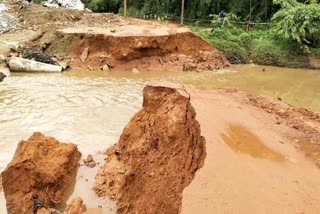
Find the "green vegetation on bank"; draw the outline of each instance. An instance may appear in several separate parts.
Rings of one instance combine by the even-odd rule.
[[[245,33],[245,26],[236,26],[234,21],[238,19],[234,14],[230,14],[226,17],[222,28],[219,28],[217,23],[218,17],[212,14],[213,19],[212,23],[213,31],[207,29],[196,27],[190,27],[197,33],[207,40],[215,47],[222,52],[231,63],[247,63],[251,61],[258,64],[269,65],[274,65],[290,67],[309,67],[309,57],[320,57],[320,5],[315,2],[308,4],[304,4],[300,3],[295,0],[275,0],[274,3],[281,5],[280,9],[275,13],[269,25],[272,26],[253,25],[249,26],[249,31]]]
[[[303,48],[300,44],[291,41],[271,31],[271,28],[250,29],[250,32],[245,32],[243,28],[236,27],[228,28],[217,28],[211,33],[210,29],[198,27],[191,27],[191,29],[200,35],[225,55],[230,62],[235,64],[244,63],[249,63],[250,60],[257,64],[268,65],[274,65],[290,67],[308,67],[308,56],[310,53],[305,52]],[[315,50],[311,49],[312,53]]]

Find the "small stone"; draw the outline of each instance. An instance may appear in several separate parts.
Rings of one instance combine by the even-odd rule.
[[[85,62],[88,56],[89,52],[89,48],[85,48],[82,53],[80,57],[81,61],[84,62]]]
[[[97,165],[96,164],[93,160],[91,163],[90,161],[87,165],[88,167],[93,168]]]
[[[279,121],[277,121],[276,124],[279,125],[282,123]]]
[[[63,68],[61,69],[65,70],[70,67],[68,63],[66,62],[60,62],[59,65]]]
[[[276,98],[280,101],[282,101],[282,98],[280,97]]]
[[[92,155],[90,153],[87,157],[86,161],[89,163],[89,162],[93,162],[94,160]]]
[[[137,74],[141,73],[137,68],[133,68],[132,71],[132,73]]]
[[[165,169],[162,167],[162,169],[161,167],[159,171],[160,173],[162,176],[165,172]]]
[[[102,70],[105,72],[110,72],[110,69],[108,65],[107,64],[103,66]]]

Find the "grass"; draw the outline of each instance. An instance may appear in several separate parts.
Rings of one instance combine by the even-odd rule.
[[[281,37],[272,32],[272,30],[266,27],[262,27],[250,30],[249,32],[245,32],[242,28],[237,27],[221,28],[223,29],[217,28],[210,32],[210,30],[199,27],[193,27],[189,27],[205,39],[225,55],[230,62],[234,64],[254,62],[254,63],[264,65],[272,65],[290,67],[309,67],[308,55],[299,44]],[[320,49],[310,49],[311,53],[316,56],[320,56]]]

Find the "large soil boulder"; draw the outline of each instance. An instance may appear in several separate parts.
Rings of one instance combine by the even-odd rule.
[[[7,204],[7,209],[9,214],[14,214],[33,213],[33,202],[31,199],[33,194],[37,194],[47,208],[48,207],[61,208],[65,206],[65,202],[74,186],[77,171],[81,154],[78,150],[76,145],[72,144],[61,143],[51,137],[46,137],[40,133],[35,133],[26,141],[21,141],[18,145],[14,157],[3,172],[1,173],[2,177],[3,188]]]
[[[193,107],[191,106],[189,94],[182,88],[158,86],[146,86],[143,91],[144,100],[143,107],[131,120],[124,130],[120,138],[118,143],[107,151],[108,158],[105,164],[99,171],[96,177],[96,183],[94,189],[99,196],[108,196],[117,201],[118,213],[178,213],[180,209],[183,189],[192,181],[197,170],[202,168],[206,154],[205,149],[205,139],[201,136],[199,123],[195,119],[196,114]]]

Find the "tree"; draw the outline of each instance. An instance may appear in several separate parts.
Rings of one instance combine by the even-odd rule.
[[[286,38],[291,39],[298,42],[298,43],[310,46],[319,46],[320,36],[320,5],[316,3],[312,3],[308,4],[300,3],[295,0],[274,0],[274,3],[280,5],[282,8],[273,15],[272,20],[276,22],[274,29],[279,35],[283,35]]]

